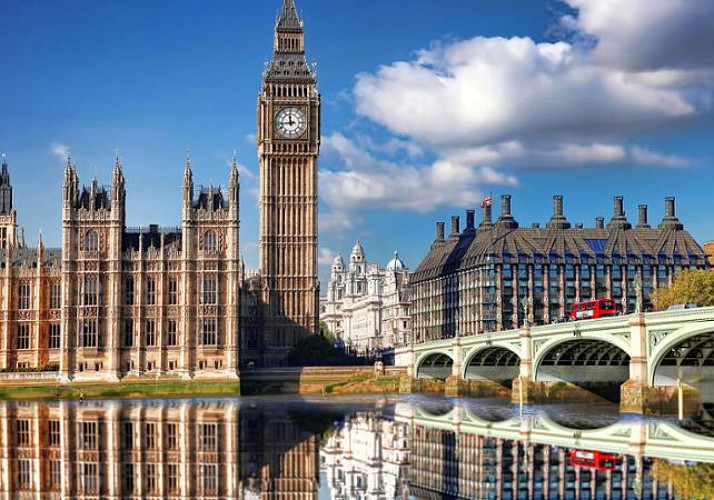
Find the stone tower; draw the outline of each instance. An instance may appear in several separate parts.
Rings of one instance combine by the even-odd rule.
[[[3,154],[0,175],[0,249],[7,250],[17,245],[17,240],[16,236],[17,230],[17,217],[16,212],[13,207],[13,193],[9,175],[8,166],[5,156]]]
[[[284,364],[287,355],[300,337],[317,332],[319,295],[317,272],[317,167],[320,139],[320,99],[316,83],[316,75],[308,64],[305,52],[303,25],[298,16],[294,0],[284,0],[275,29],[273,58],[265,70],[257,111],[257,141],[260,169],[260,269],[262,277],[262,299],[264,306],[264,364],[273,366]]]
[[[234,379],[238,378],[239,290],[239,174],[235,153],[230,167],[227,193],[220,187],[209,186],[200,187],[195,194],[192,169],[188,158],[184,170],[182,213],[182,243],[181,282],[179,289],[183,290],[186,298],[181,313],[180,327],[183,331],[179,365],[179,377],[190,378],[211,364],[218,361],[225,376]],[[194,289],[199,293],[189,293]]]
[[[119,361],[120,309],[114,299],[121,294],[121,274],[122,236],[125,224],[125,181],[120,160],[117,155],[110,186],[101,186],[95,178],[89,186],[80,187],[77,172],[68,159],[65,167],[62,202],[62,296],[63,309],[61,329],[63,337],[60,365],[60,375],[63,381],[76,378],[77,374],[94,371],[96,375],[111,380],[118,380],[120,370]]]

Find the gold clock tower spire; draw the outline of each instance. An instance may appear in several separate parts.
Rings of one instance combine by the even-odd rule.
[[[284,0],[275,29],[273,58],[265,70],[257,111],[257,141],[260,169],[260,270],[262,277],[262,292],[264,327],[261,345],[264,364],[270,366],[285,364],[290,350],[302,336],[317,333],[319,296],[317,270],[317,168],[320,140],[320,98],[315,75],[306,58],[303,25],[297,13],[294,0]]]

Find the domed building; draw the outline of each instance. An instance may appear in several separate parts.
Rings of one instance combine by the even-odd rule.
[[[329,330],[345,347],[350,353],[361,356],[373,355],[377,350],[385,350],[409,341],[411,328],[409,288],[409,270],[396,251],[383,270],[376,264],[368,263],[362,244],[357,240],[351,251],[347,266],[342,256],[338,255],[333,262],[326,296],[321,301],[322,305],[321,320],[325,322]]]

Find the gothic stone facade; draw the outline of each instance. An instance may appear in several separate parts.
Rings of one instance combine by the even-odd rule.
[[[293,0],[284,0],[275,31],[275,51],[272,63],[266,71],[258,108],[258,148],[260,163],[260,271],[244,281],[245,274],[239,261],[239,185],[237,163],[231,165],[227,189],[207,187],[194,191],[192,168],[187,160],[183,182],[182,224],[179,228],[127,229],[125,222],[125,182],[121,164],[117,158],[110,186],[100,186],[95,179],[87,186],[80,186],[75,166],[67,161],[62,194],[62,248],[27,248],[17,226],[7,164],[3,161],[0,183],[0,298],[3,313],[0,328],[0,370],[46,369],[60,374],[61,380],[115,380],[128,376],[228,377],[236,378],[240,365],[276,366],[286,363],[288,354],[302,335],[317,331],[318,290],[317,281],[317,167],[320,104],[315,76],[306,61],[303,30]],[[241,313],[247,329],[239,333]]]
[[[315,74],[306,58],[303,25],[297,14],[294,0],[285,0],[275,32],[273,57],[263,76],[263,84],[258,103],[258,148],[260,167],[260,268],[262,277],[263,335],[266,363],[273,365],[284,363],[290,350],[300,338],[317,332],[319,297],[317,270],[317,166],[320,141],[320,101]]]
[[[219,499],[271,499],[312,500],[317,498],[319,438],[293,422],[287,409],[278,408],[244,407],[236,401],[182,401],[92,403],[76,404],[69,402],[19,404],[0,401],[0,498],[85,499],[112,498]]]
[[[554,213],[544,229],[535,224],[529,228],[521,228],[512,215],[510,195],[502,195],[500,218],[492,223],[490,200],[482,206],[483,222],[475,228],[474,210],[467,211],[467,228],[460,232],[459,216],[452,217],[452,233],[445,239],[443,222],[437,223],[437,234],[430,250],[412,276],[415,342],[515,328],[525,323],[534,324],[548,323],[566,318],[573,303],[599,298],[613,298],[625,313],[650,308],[649,295],[653,289],[671,283],[682,269],[708,267],[707,256],[676,216],[674,198],[665,199],[665,215],[656,229],[648,224],[647,205],[639,205],[639,221],[634,227],[626,219],[622,197],[615,197],[613,215],[606,227],[603,217],[597,217],[595,228],[585,228],[580,224],[573,227],[563,214],[563,198],[554,196]]]
[[[3,250],[1,298],[3,306],[2,341],[0,368],[9,371],[40,367],[58,371],[62,380],[114,380],[124,377],[172,375],[185,378],[214,376],[238,378],[239,283],[240,273],[238,255],[238,170],[235,161],[230,169],[228,189],[202,187],[195,195],[191,167],[188,162],[184,170],[182,224],[180,228],[167,229],[152,225],[145,229],[127,229],[125,223],[125,181],[121,164],[117,158],[110,186],[102,186],[94,179],[89,186],[80,186],[76,168],[68,161],[65,168],[62,195],[62,249],[46,249],[40,240],[37,250],[27,248],[21,240],[9,238]],[[17,234],[13,215],[3,226],[7,234]]]

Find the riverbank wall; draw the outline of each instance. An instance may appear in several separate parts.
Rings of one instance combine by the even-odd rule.
[[[383,367],[359,366],[357,367],[313,367],[249,370],[241,373],[242,395],[308,394],[382,394],[399,392],[399,379],[406,375],[406,369],[398,367]]]
[[[246,370],[240,374],[240,380],[215,378],[185,380],[177,378],[127,378],[112,382],[91,381],[85,382],[76,381],[60,383],[56,374],[33,373],[15,374],[9,377],[0,378],[0,399],[9,400],[130,398],[147,398],[201,396],[274,395],[283,394],[375,394],[398,393],[400,380],[406,373],[405,369],[395,367],[371,366],[352,367],[313,367]]]

